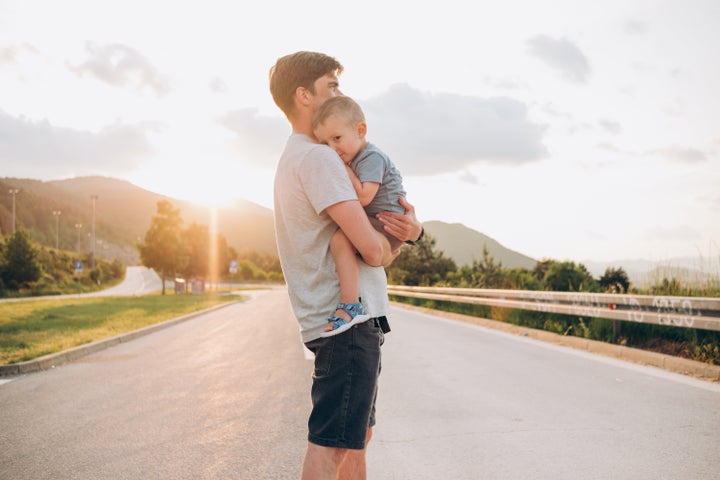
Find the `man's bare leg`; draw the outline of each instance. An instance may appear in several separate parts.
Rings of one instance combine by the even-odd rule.
[[[372,428],[369,428],[366,436],[365,449],[361,450],[348,450],[346,455],[340,466],[337,475],[337,480],[366,480],[366,452],[368,444],[372,436]]]
[[[348,450],[344,449],[325,447],[308,442],[308,445],[302,467],[301,480],[336,480],[339,468],[347,454]]]

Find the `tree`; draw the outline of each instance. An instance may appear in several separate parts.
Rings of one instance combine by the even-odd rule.
[[[39,280],[42,274],[42,268],[38,260],[38,255],[39,251],[33,246],[27,233],[23,230],[20,230],[15,233],[6,239],[0,260],[0,277],[5,285],[12,289],[18,289],[29,286],[33,283]]]
[[[473,286],[479,288],[504,288],[502,262],[496,263],[494,259],[490,254],[487,245],[483,245],[483,257],[481,261],[474,260],[472,268],[476,275],[477,284]]]
[[[174,208],[168,201],[162,200],[157,203],[157,215],[152,218],[150,227],[145,235],[144,242],[137,245],[143,265],[159,272],[163,281],[162,294],[165,295],[165,280],[170,274],[174,277],[179,272],[183,270],[187,261],[187,256],[181,235],[182,220],[179,209]]]
[[[551,264],[556,262],[554,260],[548,259],[543,259],[537,262],[533,270],[533,273],[536,277],[540,281],[544,280],[546,274]]]
[[[621,268],[608,267],[603,275],[599,280],[600,287],[606,292],[611,293],[627,293],[630,286],[630,282],[627,273]]]
[[[182,272],[186,277],[203,277],[216,282],[219,276],[227,272],[230,258],[230,254],[226,238],[219,233],[212,238],[207,226],[194,223],[181,233],[188,257]]]
[[[547,288],[553,291],[561,291],[578,292],[582,291],[591,292],[597,290],[597,283],[593,278],[584,265],[569,261],[561,262],[551,261],[544,275],[544,281]]]
[[[185,245],[185,251],[188,255],[187,262],[185,262],[185,267],[182,272],[186,277],[207,277],[210,269],[210,259],[209,255],[210,249],[210,235],[207,226],[193,223],[182,232],[183,242]]]
[[[403,247],[402,252],[387,269],[389,281],[398,284],[413,286],[428,286],[446,278],[447,274],[457,269],[455,262],[449,258],[445,258],[443,252],[436,252],[434,249],[436,241],[431,235],[425,233],[424,237],[413,247]]]

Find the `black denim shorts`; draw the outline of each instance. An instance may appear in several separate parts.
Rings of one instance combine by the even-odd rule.
[[[312,409],[308,423],[308,440],[314,444],[327,447],[354,449],[364,449],[367,429],[375,425],[375,402],[377,395],[378,378],[381,370],[381,346],[384,340],[383,328],[379,319],[370,319],[351,328],[345,332],[331,337],[317,339],[306,343],[306,347],[315,354],[315,360],[311,393]]]

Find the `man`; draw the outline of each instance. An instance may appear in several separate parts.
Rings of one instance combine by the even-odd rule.
[[[383,247],[357,197],[341,160],[331,148],[317,143],[312,131],[312,115],[326,99],[341,95],[338,79],[344,68],[336,59],[317,52],[298,52],[280,58],[270,70],[270,88],[274,101],[285,114],[293,129],[277,167],[274,190],[275,227],[280,258],[292,306],[299,323],[303,342],[316,355],[311,394],[313,406],[308,423],[308,443],[302,470],[302,479],[365,479],[365,448],[372,434],[383,331],[387,325],[388,303],[384,268],[399,254]],[[324,338],[319,337],[327,325],[328,315],[334,311],[339,298],[339,285],[329,246],[331,238],[339,226],[365,261],[360,262],[359,280],[362,303],[371,319],[335,336]],[[378,216],[389,233],[404,241],[417,241],[423,234],[422,226],[416,219],[413,206],[402,200],[405,214],[385,212]]]

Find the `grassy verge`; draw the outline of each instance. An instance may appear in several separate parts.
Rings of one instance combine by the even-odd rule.
[[[166,295],[154,294],[138,297],[108,297],[25,301],[0,303],[0,365],[21,362],[134,330],[240,298],[239,296],[209,293],[202,295]]]

